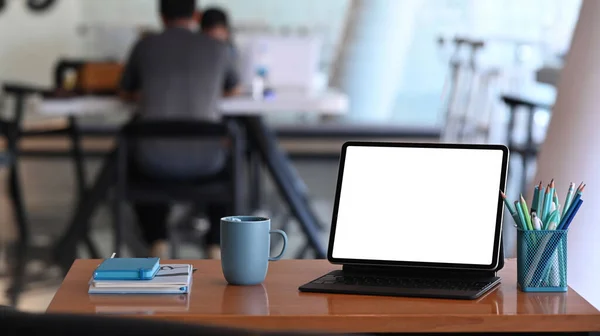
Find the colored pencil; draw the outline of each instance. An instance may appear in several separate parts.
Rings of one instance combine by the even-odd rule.
[[[540,189],[538,185],[536,185],[534,189],[533,198],[531,206],[531,210],[532,214],[534,212],[538,213],[537,212],[539,200],[539,193]]]
[[[517,214],[516,210],[514,209],[512,205],[508,200],[504,192],[500,191],[500,193],[505,204],[508,210],[511,215]]]
[[[573,198],[573,196],[575,185],[572,181],[569,186],[569,187],[563,208],[562,215],[561,217],[564,217],[570,205]]]
[[[538,217],[541,216],[542,212],[543,212],[544,194],[544,189],[542,183],[542,181],[541,180],[538,186],[539,191],[538,194],[538,203],[536,207],[536,212],[538,215]]]
[[[580,192],[577,192],[566,214],[562,217],[557,229],[562,230],[572,213],[576,207],[582,195]]]
[[[524,214],[527,225],[527,226],[531,231],[534,228],[532,223],[530,214],[528,209],[527,204],[522,194],[521,193],[520,198],[521,206]]]
[[[515,205],[520,221],[521,226],[523,230],[529,230],[527,223],[524,216],[523,210],[519,201],[515,201]]]
[[[554,189],[553,200],[554,205],[555,203],[555,210],[560,210],[560,205],[558,195],[556,189]]]
[[[547,221],[549,213],[551,212],[550,209],[551,206],[552,196],[554,192],[554,180],[552,179],[549,185],[546,190],[545,198],[544,203],[544,212],[542,218],[543,222]]]
[[[574,218],[577,213],[583,202],[583,200],[579,199],[568,219],[566,223],[561,229],[563,230],[567,230],[571,224]]]

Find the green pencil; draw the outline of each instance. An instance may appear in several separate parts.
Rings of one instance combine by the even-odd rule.
[[[518,214],[521,224],[523,230],[529,230],[523,211],[523,210],[519,201],[515,201],[514,203],[517,210]]]
[[[527,227],[531,230],[533,230],[533,226],[531,221],[531,217],[528,209],[527,204],[522,194],[521,193],[520,198],[521,206],[524,213],[525,218],[527,225]]]
[[[515,210],[512,205],[508,200],[504,192],[500,191],[500,193],[506,206],[508,210],[512,217],[513,216],[518,213]]]

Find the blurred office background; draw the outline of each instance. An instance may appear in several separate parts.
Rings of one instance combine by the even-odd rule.
[[[564,57],[568,51],[581,4],[580,0],[317,0],[293,1],[269,0],[199,0],[202,7],[216,5],[228,10],[238,39],[255,34],[286,36],[311,36],[319,39],[318,68],[314,80],[317,86],[334,88],[347,95],[349,104],[345,114],[332,116],[298,113],[294,109],[266,117],[277,133],[281,144],[308,188],[312,206],[325,226],[329,223],[334,192],[339,146],[343,141],[353,139],[408,141],[450,141],[508,144],[512,150],[509,193],[520,193],[535,174],[535,157],[539,144],[543,142],[556,94],[556,85]],[[0,81],[51,87],[57,61],[64,58],[123,61],[140,31],[160,28],[155,0],[58,0],[45,11],[34,14],[19,0],[8,0],[0,13]],[[21,164],[23,192],[35,245],[49,245],[67,225],[75,205],[72,163],[57,158],[37,157],[23,160]],[[0,290],[8,287],[11,261],[10,247],[16,236],[10,202],[4,194],[0,197],[1,272],[8,276],[0,279]],[[26,309],[43,310],[57,285],[51,281],[26,289],[20,304]],[[110,254],[111,219],[103,209],[94,221],[92,237],[106,256]],[[286,210],[270,181],[265,178],[264,211],[287,222]],[[23,139],[23,146],[34,149],[64,148],[69,145],[61,139]],[[95,115],[79,119],[81,126],[118,125],[120,116]],[[64,118],[32,117],[23,122],[30,128],[53,127],[64,122]],[[84,140],[85,149],[107,149],[112,142],[96,137]],[[506,256],[514,256],[514,229],[508,224],[505,229]],[[289,229],[296,250],[302,249],[304,238],[291,219]],[[9,119],[15,103],[9,95],[1,95],[2,115]],[[192,245],[182,245],[181,257],[198,258],[204,256]],[[100,160],[88,160],[89,174],[93,177]],[[0,188],[6,189],[6,169],[1,169]],[[326,227],[320,234],[325,244],[328,232]],[[32,263],[31,268],[48,266]],[[294,247],[287,257],[295,257]]]

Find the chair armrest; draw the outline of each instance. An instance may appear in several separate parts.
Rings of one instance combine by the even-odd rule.
[[[552,106],[547,104],[520,97],[508,95],[503,95],[502,100],[508,105],[512,107],[523,106],[527,107],[531,109],[537,108],[547,110],[551,110]]]
[[[4,83],[2,86],[3,92],[10,94],[20,95],[37,94],[51,94],[52,90],[45,88],[38,87],[31,85],[16,83]]]
[[[121,135],[126,138],[185,138],[190,139],[211,138],[224,137],[228,135],[229,131],[228,127],[222,123],[218,123],[201,121],[179,120],[156,120],[150,121],[134,120],[121,128]]]

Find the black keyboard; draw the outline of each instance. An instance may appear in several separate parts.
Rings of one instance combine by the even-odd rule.
[[[479,297],[484,293],[498,284],[500,279],[496,277],[492,277],[484,279],[449,279],[427,278],[398,277],[370,275],[351,275],[345,274],[341,271],[334,271],[324,276],[314,280],[300,288],[301,291],[312,292],[318,292],[378,295],[401,296],[432,297],[467,299],[474,299]]]

